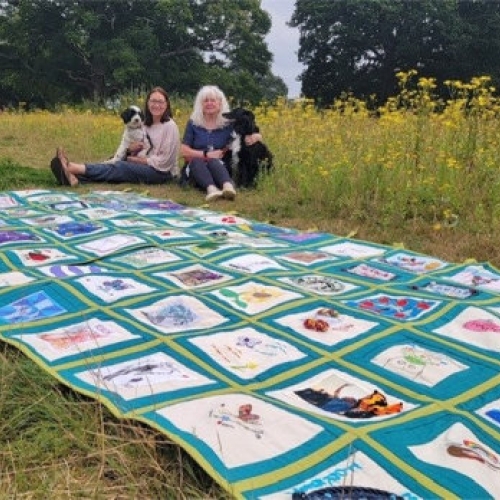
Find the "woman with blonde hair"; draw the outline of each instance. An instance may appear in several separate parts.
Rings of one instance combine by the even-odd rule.
[[[187,162],[184,171],[186,176],[193,180],[194,184],[201,189],[206,191],[206,200],[210,202],[222,198],[233,200],[236,196],[236,191],[229,172],[228,165],[231,159],[231,148],[233,128],[231,122],[224,118],[223,114],[230,111],[228,101],[220,88],[213,85],[207,85],[200,89],[195,99],[193,111],[187,124],[181,146],[181,154]],[[247,144],[251,144],[261,139],[261,135],[258,133],[248,136],[244,139]]]

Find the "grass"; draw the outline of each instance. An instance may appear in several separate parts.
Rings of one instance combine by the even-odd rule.
[[[275,172],[261,181],[257,190],[241,191],[235,202],[221,201],[209,208],[238,213],[244,217],[305,230],[317,230],[389,245],[395,245],[457,263],[472,259],[489,262],[500,268],[500,239],[498,232],[500,213],[500,146],[498,136],[500,109],[486,78],[473,79],[470,83],[448,82],[453,98],[445,104],[432,97],[433,80],[421,78],[411,85],[412,73],[401,74],[401,91],[373,116],[362,103],[347,95],[328,110],[319,111],[307,100],[291,103],[282,102],[253,109],[266,141],[275,156]],[[163,498],[167,499],[230,498],[186,454],[164,436],[136,422],[118,420],[98,403],[69,391],[14,348],[3,346],[0,354],[0,498]],[[0,190],[56,187],[48,166],[57,145],[63,145],[72,159],[84,162],[106,158],[113,152],[121,134],[120,118],[110,113],[64,109],[57,113],[5,113],[0,116]],[[203,193],[173,185],[161,186],[115,186],[114,189],[130,189],[190,206],[205,206]],[[174,111],[181,132],[190,112],[185,106]],[[80,190],[109,189],[108,184],[80,187]]]

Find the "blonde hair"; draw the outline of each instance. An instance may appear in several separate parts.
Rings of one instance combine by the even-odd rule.
[[[208,98],[216,98],[220,103],[220,109],[216,121],[217,128],[221,128],[228,124],[228,121],[221,114],[230,111],[228,102],[223,92],[218,86],[212,85],[205,85],[198,92],[195,99],[193,111],[190,118],[195,125],[204,127],[206,125],[203,113],[203,102]]]

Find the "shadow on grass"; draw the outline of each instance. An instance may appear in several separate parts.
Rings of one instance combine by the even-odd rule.
[[[53,177],[49,168],[45,169],[37,169],[23,166],[8,159],[0,159],[0,190],[12,190],[28,188],[54,188],[56,185]]]

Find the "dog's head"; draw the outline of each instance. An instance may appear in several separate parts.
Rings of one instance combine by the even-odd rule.
[[[223,113],[224,117],[233,123],[233,127],[236,133],[242,136],[253,134],[257,130],[255,122],[255,117],[252,111],[242,108],[235,108],[229,112]]]
[[[121,117],[126,126],[132,128],[138,128],[142,127],[144,119],[144,115],[141,109],[138,106],[132,105],[126,109],[122,112]]]

